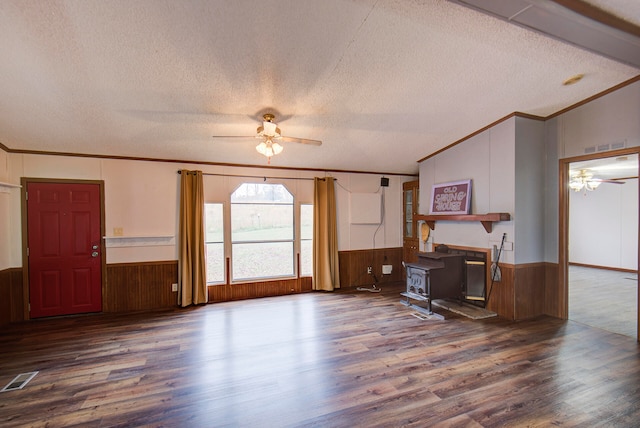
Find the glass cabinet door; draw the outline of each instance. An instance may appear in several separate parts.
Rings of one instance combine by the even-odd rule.
[[[413,204],[414,203],[413,196],[413,189],[409,189],[404,191],[404,237],[409,238],[414,237],[413,222],[413,215],[414,211]]]

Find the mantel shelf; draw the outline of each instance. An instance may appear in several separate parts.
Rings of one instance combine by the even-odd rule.
[[[505,221],[509,221],[511,218],[509,213],[490,213],[486,214],[453,215],[424,215],[418,214],[414,216],[417,221],[424,221],[429,225],[430,229],[434,230],[436,221],[473,221],[480,222],[488,233],[491,233],[493,224],[494,222]]]

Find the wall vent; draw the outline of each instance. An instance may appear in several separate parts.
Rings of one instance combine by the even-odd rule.
[[[626,145],[624,140],[622,141],[615,142],[611,144],[611,149],[613,150],[625,148]]]
[[[584,149],[585,154],[595,153],[596,149],[595,145]]]

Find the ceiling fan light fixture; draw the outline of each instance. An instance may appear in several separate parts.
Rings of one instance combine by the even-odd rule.
[[[276,153],[276,155],[282,152],[283,150],[283,146],[276,142],[272,142],[272,148],[275,155]]]
[[[256,151],[261,154],[265,155],[267,147],[266,143],[263,141],[256,146]]]
[[[270,163],[270,159],[271,157],[280,153],[283,151],[283,146],[276,142],[273,142],[271,138],[267,137],[263,142],[259,143],[256,147],[256,151],[261,154],[268,158],[268,163]]]
[[[577,192],[581,190],[584,186],[582,182],[578,180],[572,180],[569,184],[570,189],[575,191]]]
[[[598,188],[602,181],[599,179],[594,179],[592,174],[586,170],[582,170],[572,176],[569,183],[569,187],[576,192],[578,192],[583,189],[590,191],[592,191]]]
[[[277,124],[273,122],[275,116],[271,114],[266,114],[262,116],[264,120],[262,126],[257,127],[257,138],[267,137],[274,138],[281,138],[281,131]]]
[[[586,181],[585,184],[585,188],[588,190],[594,190],[602,183],[599,181]]]

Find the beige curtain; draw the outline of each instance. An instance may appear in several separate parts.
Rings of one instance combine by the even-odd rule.
[[[315,177],[314,182],[314,207],[313,252],[314,256],[313,271],[313,290],[332,291],[340,287],[338,253],[337,230],[337,219],[334,181],[332,177],[321,178]]]
[[[206,266],[204,235],[204,199],[202,171],[195,171],[181,170],[180,216],[179,247],[179,281],[178,304],[183,307],[187,306],[207,303]]]

